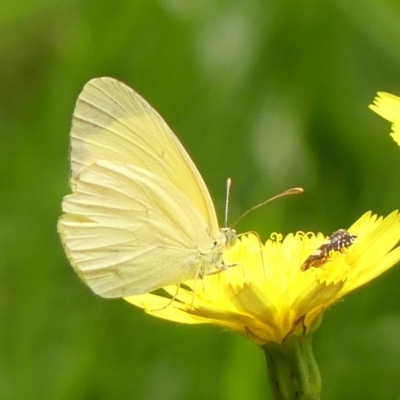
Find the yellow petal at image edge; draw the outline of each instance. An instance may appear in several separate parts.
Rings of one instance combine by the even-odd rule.
[[[383,92],[378,92],[373,102],[369,107],[372,110],[385,119],[393,123],[392,128],[393,132],[390,134],[397,144],[400,145],[400,97],[394,95],[389,93]]]

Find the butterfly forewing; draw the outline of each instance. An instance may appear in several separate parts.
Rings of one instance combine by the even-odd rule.
[[[83,168],[95,162],[103,159],[118,162],[122,162],[142,168],[159,176],[172,184],[189,198],[203,216],[207,224],[216,235],[218,231],[218,224],[214,207],[209,193],[201,176],[185,150],[169,127],[154,109],[139,95],[126,85],[112,78],[97,78],[88,82],[78,98],[74,114],[71,135],[71,185],[73,189]]]

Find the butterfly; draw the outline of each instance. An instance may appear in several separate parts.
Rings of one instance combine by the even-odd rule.
[[[329,261],[330,256],[332,252],[342,252],[353,244],[357,236],[350,234],[346,229],[340,229],[332,233],[328,240],[324,243],[313,253],[305,260],[301,267],[301,270],[304,271],[312,267],[319,267]]]
[[[91,79],[84,87],[77,100],[74,112],[70,137],[70,185],[72,193],[64,197],[62,204],[63,213],[58,222],[58,229],[65,252],[72,266],[85,283],[97,294],[106,297],[120,297],[143,294],[168,285],[177,284],[225,269],[222,259],[224,250],[233,245],[237,237],[235,230],[231,228],[219,228],[215,208],[206,186],[197,168],[178,139],[161,117],[142,97],[124,83],[109,77]]]

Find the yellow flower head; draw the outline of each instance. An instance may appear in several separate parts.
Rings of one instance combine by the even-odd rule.
[[[400,145],[400,97],[388,93],[382,92],[378,92],[378,93],[374,100],[372,105],[369,106],[372,110],[385,119],[393,123],[392,128],[393,132],[390,134],[397,144]]]
[[[378,276],[400,260],[400,247],[395,247],[400,238],[400,217],[397,210],[385,218],[366,213],[348,229],[349,234],[356,236],[354,243],[349,243],[338,251],[328,251],[323,261],[309,266],[304,270],[303,263],[327,241],[325,235],[300,232],[288,235],[284,238],[279,234],[272,234],[270,239],[263,245],[254,234],[244,235],[233,248],[227,250],[224,256],[224,263],[232,266],[221,273],[207,276],[197,281],[186,281],[177,291],[175,286],[164,288],[170,296],[176,296],[166,308],[169,301],[161,294],[148,294],[124,298],[129,302],[146,310],[149,314],[177,322],[194,324],[199,323],[210,323],[220,325],[243,333],[259,344],[271,342],[281,343],[289,333],[304,335],[314,331],[324,310],[347,293],[363,285]]]

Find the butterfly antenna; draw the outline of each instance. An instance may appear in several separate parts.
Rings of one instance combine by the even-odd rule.
[[[225,210],[225,214],[224,227],[227,227],[228,222],[228,218],[229,200],[231,184],[232,181],[231,178],[229,178],[227,179],[226,190],[226,195]]]
[[[235,222],[232,226],[232,227],[236,226],[239,221],[241,220],[251,212],[278,198],[289,195],[291,195],[303,193],[303,189],[299,187],[295,187],[297,188],[293,188],[286,190],[283,192],[251,208],[241,215]]]

